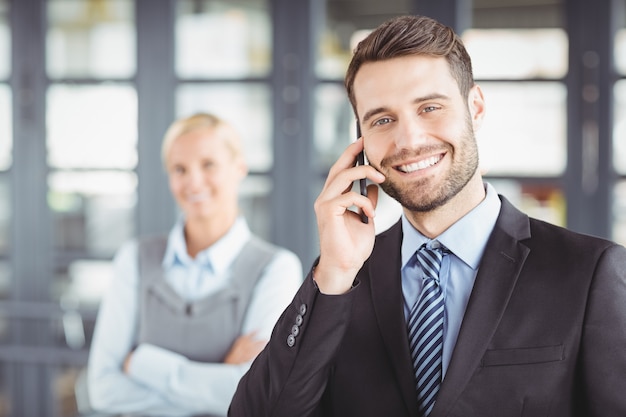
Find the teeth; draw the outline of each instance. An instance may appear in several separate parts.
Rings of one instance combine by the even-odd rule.
[[[403,172],[408,173],[427,168],[432,166],[436,164],[441,160],[442,156],[441,155],[437,155],[432,157],[425,159],[415,163],[399,166],[398,169]]]
[[[196,202],[204,200],[207,196],[207,194],[203,193],[202,194],[198,194],[188,195],[187,199],[191,202]]]

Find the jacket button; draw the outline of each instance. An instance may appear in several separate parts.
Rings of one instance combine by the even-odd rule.
[[[301,315],[299,313],[296,317],[295,322],[296,325],[298,326],[302,325],[303,321],[303,319]]]
[[[287,338],[287,344],[289,347],[293,347],[295,344],[295,338],[293,334],[290,334]]]
[[[305,315],[307,311],[307,307],[306,304],[301,304],[300,308],[299,309],[300,314],[303,316]]]
[[[293,327],[292,325],[291,333],[294,337],[298,336],[299,332],[299,327],[298,325],[294,325]]]

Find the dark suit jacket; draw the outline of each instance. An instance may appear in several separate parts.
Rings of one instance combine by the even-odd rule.
[[[626,249],[612,242],[578,234],[528,217],[502,198],[502,208],[479,268],[449,367],[445,376],[431,417],[587,416],[608,417],[626,417]],[[310,274],[276,325],[270,342],[241,381],[231,405],[229,416],[339,416],[418,416],[415,389],[403,311],[400,266],[401,227],[399,223],[377,237],[373,253],[360,271],[350,292],[339,296],[325,296],[318,291]]]

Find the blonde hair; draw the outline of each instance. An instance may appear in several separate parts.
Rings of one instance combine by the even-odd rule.
[[[181,136],[193,131],[203,129],[211,130],[215,133],[220,134],[225,144],[234,157],[242,156],[241,138],[239,134],[231,124],[217,116],[207,113],[196,113],[190,116],[178,119],[171,124],[165,133],[161,149],[161,156],[163,164],[166,165],[169,151],[174,141]]]

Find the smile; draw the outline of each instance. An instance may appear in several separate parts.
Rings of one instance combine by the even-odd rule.
[[[431,167],[437,164],[443,158],[444,154],[439,154],[414,163],[403,165],[397,166],[396,169],[402,172],[406,173],[410,173]]]
[[[199,202],[204,200],[207,199],[208,195],[209,194],[203,193],[199,194],[192,194],[187,196],[187,201],[192,202]]]

